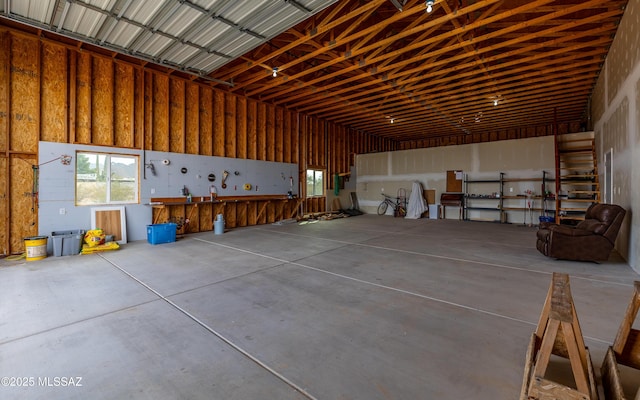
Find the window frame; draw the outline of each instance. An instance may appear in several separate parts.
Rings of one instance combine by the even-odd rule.
[[[135,154],[131,154],[85,150],[76,150],[76,161],[74,169],[74,202],[76,206],[109,206],[135,204],[140,204],[140,156]],[[80,203],[78,197],[78,185],[79,183],[78,162],[83,155],[94,157],[98,160],[101,156],[105,157],[104,161],[106,166],[106,177],[104,182],[106,186],[105,201],[94,201],[87,203]],[[133,178],[133,189],[134,191],[132,200],[112,200],[112,194],[113,188],[112,184],[115,180],[111,179],[112,158],[121,158],[133,160],[135,167],[135,175]],[[96,182],[98,182],[98,178],[96,175]]]
[[[313,171],[314,173],[313,187],[316,188],[316,184],[317,180],[316,177],[316,173],[322,174],[321,194],[314,194],[316,193],[310,194],[307,189],[306,194],[306,198],[310,198],[325,197],[326,195],[326,171],[324,168],[314,167],[308,167],[305,172],[305,182],[308,177],[310,171]],[[308,184],[304,187],[308,188]]]

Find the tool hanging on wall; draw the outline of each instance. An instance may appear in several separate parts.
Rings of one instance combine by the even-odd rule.
[[[37,165],[32,165],[33,177],[33,183],[31,196],[32,198],[32,207],[31,209],[32,213],[35,213],[35,210],[39,203],[38,201],[39,183],[39,166]],[[35,219],[32,224],[33,225],[35,225]]]
[[[226,180],[229,174],[229,172],[225,170],[224,172],[223,170],[223,175],[221,187],[224,189],[228,188],[227,187],[226,182]]]
[[[36,210],[39,206],[39,171],[40,167],[58,160],[60,160],[62,165],[70,165],[72,157],[64,154],[51,160],[35,165],[32,164],[33,181],[31,193],[24,193],[32,197],[32,204],[31,211],[35,216]],[[37,223],[34,218],[31,225],[33,226]]]

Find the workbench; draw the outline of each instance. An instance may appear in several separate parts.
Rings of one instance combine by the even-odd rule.
[[[186,221],[185,228],[182,233],[190,233],[213,230],[213,222],[216,215],[223,213],[226,227],[231,228],[238,226],[248,226],[275,222],[280,220],[293,218],[297,215],[299,207],[304,199],[295,197],[291,198],[286,195],[265,195],[253,196],[219,196],[212,199],[208,196],[194,196],[189,203],[186,197],[160,198],[151,198],[147,205],[153,207],[152,224],[162,223],[177,218],[182,218]]]

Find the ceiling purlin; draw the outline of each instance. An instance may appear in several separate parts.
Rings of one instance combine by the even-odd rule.
[[[288,47],[298,39],[288,37],[289,32],[286,31],[269,41],[265,43],[258,48],[259,51],[251,51],[224,66],[220,71],[226,75],[223,76],[233,77],[255,68],[260,68],[268,71],[271,67],[263,62],[258,64],[256,60],[267,60],[273,57],[277,57],[282,53],[289,51],[283,47]],[[297,26],[305,26],[309,25],[314,26],[317,14],[301,23]],[[348,2],[340,2],[341,6],[334,9],[341,10]],[[282,43],[282,46],[274,46],[274,43]],[[208,76],[212,76],[218,71],[213,71]],[[268,47],[269,51],[262,51]],[[309,36],[305,36],[306,41]],[[244,62],[237,62],[241,60]]]
[[[278,90],[267,95],[261,97],[264,101],[275,99],[275,104],[287,103],[288,107],[294,108],[299,105],[292,101],[302,98],[312,101],[317,101],[316,95],[321,94],[325,97],[332,94],[327,91],[333,87],[346,86],[353,82],[371,78],[372,72],[368,71],[362,72],[358,75],[353,75],[348,78],[337,78],[353,71],[359,71],[368,65],[364,61],[362,56],[358,62],[349,67],[336,71],[331,74],[319,74],[314,78],[305,82],[304,89],[294,86],[282,86],[277,88]],[[363,42],[367,42],[373,39],[379,31],[375,31],[357,43],[355,47],[359,47],[359,43]],[[375,56],[384,49],[381,47],[372,52],[369,56]],[[325,82],[321,88],[314,87],[313,85],[323,81]],[[298,92],[292,96],[282,97],[292,92]],[[326,81],[331,81],[331,83],[326,83]]]
[[[547,71],[551,71],[550,66],[559,65],[561,69],[571,69],[576,60],[582,57],[588,58],[584,63],[599,64],[599,56],[607,52],[601,47],[589,52],[573,54],[558,59],[550,60],[540,55],[531,56],[524,60],[513,60],[491,67],[491,73],[494,78],[505,77],[505,82],[499,81],[499,85],[505,85],[512,80],[515,75],[519,79],[528,79],[533,76],[543,75]],[[474,72],[458,73],[455,77],[444,75],[440,77],[433,77],[430,82],[423,82],[415,87],[415,91],[419,88],[423,90],[414,93],[424,96],[430,96],[441,91],[441,87],[445,87],[449,90],[457,90],[456,86],[477,86],[488,79],[484,76],[479,76]],[[339,115],[343,118],[359,114],[350,110],[343,110],[338,107],[330,107],[324,106],[325,112],[316,115],[320,118],[332,119],[335,115]],[[567,49],[574,52],[588,46],[588,44],[583,43]],[[370,102],[383,95],[367,95]],[[559,54],[567,54],[561,48],[552,52]],[[335,113],[326,114],[328,109],[339,109]],[[606,43],[607,39],[603,38],[598,40],[602,44]],[[542,61],[535,64],[531,62],[542,59]],[[341,119],[335,122],[346,122]],[[527,71],[534,71],[531,73],[527,74]],[[452,70],[451,66],[448,70]]]
[[[287,51],[292,49],[305,42],[332,29],[337,26],[354,18],[372,8],[377,8],[388,0],[371,0],[347,14],[340,16],[335,20],[327,18],[319,24],[304,38],[294,41],[283,47],[257,60],[254,60],[254,64],[258,65],[265,64],[270,60]],[[226,80],[233,79],[249,70],[246,66],[239,66],[230,70],[223,69],[223,78],[215,78]],[[216,77],[215,70],[210,76]]]
[[[374,132],[380,136],[400,136],[407,140],[416,139],[424,139],[442,136],[448,136],[452,134],[450,125],[467,134],[527,129],[549,123],[549,115],[553,114],[554,109],[559,110],[556,114],[559,122],[573,122],[580,120],[585,104],[573,102],[561,101],[553,98],[549,103],[550,107],[540,112],[532,113],[530,105],[498,114],[501,118],[500,122],[495,122],[495,118],[491,118],[492,122],[487,123],[487,118],[481,116],[476,124],[474,117],[454,122],[435,120],[433,116],[426,116],[417,121],[415,125],[406,127],[402,120],[392,125],[388,123],[382,126],[369,127],[349,126],[353,129]],[[575,96],[587,96],[587,91],[574,93]],[[538,99],[540,103],[544,99]]]
[[[338,96],[347,93],[347,95],[339,97],[341,101],[350,101],[356,98],[370,99],[369,95],[373,93],[381,93],[381,97],[387,96],[387,90],[381,91],[381,87],[377,86],[366,91],[361,91],[359,90],[372,85],[369,82],[363,82],[354,86],[332,85],[323,88],[327,94],[326,98],[330,98],[333,96]],[[332,101],[328,100],[319,102],[307,99],[307,100],[291,104],[290,106],[295,107],[301,112],[305,112],[318,109],[327,110],[326,106],[332,105]],[[384,82],[388,85],[388,74],[385,74],[377,80]],[[404,94],[396,93],[396,97],[401,101],[406,97]],[[343,86],[339,89],[333,90],[333,86]],[[301,106],[313,103],[313,105],[305,108]],[[346,83],[350,83],[356,79],[346,80]],[[423,77],[416,77],[415,79],[423,80]],[[435,43],[432,46],[434,47],[441,43]],[[455,42],[455,37],[449,40]],[[425,47],[425,50],[428,50],[432,47]],[[427,62],[434,61],[435,59],[428,60]],[[384,61],[394,60],[390,58]],[[402,62],[401,64],[406,64],[406,62]],[[395,88],[392,91],[397,92]],[[398,71],[402,69],[399,67]]]
[[[518,109],[528,112],[533,108],[539,109],[539,103],[543,101],[550,107],[561,105],[565,106],[567,105],[576,106],[575,91],[580,91],[586,93],[590,90],[584,88],[584,83],[579,83],[572,85],[567,85],[557,91],[544,90],[537,98],[545,98],[541,100],[533,99],[529,99],[530,95],[536,97],[535,93],[526,93],[526,99],[521,101],[517,96],[513,96],[513,102],[507,102],[506,105],[500,105],[500,109],[488,107],[484,109],[469,110],[464,105],[454,104],[456,107],[449,110],[451,114],[456,115],[455,119],[449,118],[449,121],[460,121],[461,117],[465,118],[467,122],[479,111],[484,114],[483,121],[490,121],[492,125],[498,124],[501,119],[508,118],[514,119],[512,112]],[[433,122],[431,113],[420,113],[405,119],[400,117],[397,122],[392,128],[387,124],[381,124],[371,121],[367,122],[360,118],[350,121],[341,121],[340,123],[351,126],[358,129],[375,129],[376,133],[389,129],[394,129],[395,131],[408,130],[419,130],[424,128],[423,124],[431,125]],[[515,119],[513,127],[518,127],[522,125],[522,122]],[[572,98],[568,98],[559,95],[568,95]],[[443,104],[442,107],[451,106],[448,104]],[[429,132],[422,132],[422,134],[429,135]],[[553,96],[551,101],[546,98]],[[513,106],[508,105],[514,103],[518,103]],[[575,90],[572,86],[576,86]]]
[[[467,39],[463,40],[463,36],[461,35],[456,36],[459,43],[464,45],[463,49],[468,52],[473,54],[482,72],[489,77],[488,69],[478,54],[476,44],[472,41],[475,36],[475,31],[469,31],[472,35],[471,40]],[[481,20],[494,13],[503,3],[494,4],[490,9],[488,9],[481,15],[476,18],[476,20]],[[468,14],[465,23],[461,25],[458,19],[451,19],[454,29],[458,29],[470,22]],[[454,13],[458,10],[452,10],[446,2],[440,3],[447,13]],[[495,86],[494,90],[499,93],[499,89]]]
[[[495,59],[511,57],[517,52],[522,52],[522,48],[521,50],[509,52],[492,57]],[[456,70],[461,69],[460,65],[456,64],[453,68]],[[537,44],[532,47],[543,47],[546,45],[544,44]],[[521,37],[516,40],[521,41],[528,39],[527,37]],[[566,37],[556,40],[566,40],[566,38],[572,36],[564,36]],[[484,48],[481,50],[486,51],[490,50],[490,48]],[[520,28],[526,26],[526,22],[519,27]],[[506,45],[510,43],[504,43],[500,45]],[[515,62],[516,65],[519,62]],[[407,74],[407,71],[403,72]],[[480,39],[479,37],[475,39]],[[443,62],[446,63],[446,60]],[[326,106],[324,109],[326,110]],[[530,45],[529,49],[531,48]],[[371,97],[368,98],[371,99]],[[586,33],[581,33],[584,34]]]
[[[416,69],[412,72],[415,73],[413,74],[422,72],[423,67],[415,68]],[[421,81],[425,78],[419,77],[414,80]],[[395,78],[395,75],[394,77],[392,73],[389,78]],[[403,65],[408,63],[403,63],[400,67],[404,67],[405,66]],[[455,42],[456,40],[457,39],[453,38],[452,42]],[[371,92],[367,92],[365,94],[367,95]],[[324,108],[324,104],[323,105],[322,103],[323,109],[327,110]],[[450,46],[442,46],[446,48]],[[428,61],[432,62],[435,60],[430,60]],[[396,71],[398,71],[399,67],[398,68],[397,66]],[[431,73],[435,72],[436,71],[432,70]],[[359,94],[357,94],[353,96],[359,96]],[[307,108],[302,110],[307,111]],[[349,99],[348,95],[346,99]],[[422,52],[417,54],[422,54]],[[441,64],[444,65],[445,63]],[[435,43],[438,44],[440,43]]]
[[[482,112],[487,120],[490,114],[498,112],[506,106],[521,106],[527,101],[525,97],[535,95],[539,93],[548,95],[560,87],[564,90],[570,91],[573,87],[577,90],[588,90],[592,81],[596,75],[595,68],[590,69],[586,68],[584,72],[580,70],[581,75],[576,77],[571,71],[553,75],[551,83],[545,75],[536,79],[525,81],[519,81],[516,85],[510,86],[506,89],[505,94],[507,101],[498,107],[489,104],[486,100],[490,91],[490,87],[474,87],[473,93],[468,95],[468,100],[479,106],[469,108],[468,104],[460,102],[456,99],[449,96],[443,96],[439,103],[440,108],[445,109],[454,117],[453,120],[458,120],[462,117],[468,119],[478,112]],[[408,121],[407,125],[411,126],[414,118],[421,118],[423,115],[419,113],[415,113],[406,117],[400,116],[400,121]],[[570,93],[564,98],[568,97],[573,98]]]
[[[424,41],[411,44],[401,51],[407,52],[419,49],[424,46],[454,36],[463,32],[493,21],[511,16],[516,11],[510,10],[499,14],[473,23],[461,28],[457,31],[449,31],[435,37],[432,37]],[[409,36],[409,33],[414,34],[434,26],[438,26],[458,16],[448,14],[444,16],[430,21],[415,28],[406,30],[400,33],[395,40],[404,37]],[[489,0],[476,3],[472,6],[458,10],[458,14],[470,13],[479,9],[480,5],[485,6],[495,3],[497,0]],[[372,64],[390,57],[396,57],[398,52],[393,52],[380,55],[377,59],[368,59],[367,63]],[[357,52],[364,53],[375,47],[387,45],[394,40],[392,39],[385,41],[381,41],[374,45],[370,45],[363,48]],[[515,10],[525,10],[538,5],[547,3],[553,0],[537,0]],[[435,52],[445,53],[452,49],[443,49]],[[383,68],[390,70],[397,67],[395,66]]]
[[[513,106],[509,106],[507,112],[502,111],[498,112],[486,111],[476,120],[474,114],[464,114],[465,119],[459,118],[455,123],[470,133],[479,133],[483,132],[526,128],[528,122],[536,118],[545,119],[542,115],[552,113],[555,108],[559,121],[574,121],[580,118],[585,106],[585,101],[575,102],[576,98],[586,98],[590,91],[583,86],[560,88],[552,92],[546,91],[540,93],[524,95],[531,100],[527,102],[520,102]],[[357,123],[350,125],[353,129],[369,131],[373,130],[378,134],[400,134],[404,136],[413,133],[420,136],[427,137],[438,135],[448,130],[443,127],[433,123],[431,116],[420,116],[406,124],[401,119],[392,126],[387,123],[379,126]],[[534,113],[530,111],[539,103],[545,103],[549,106]],[[565,90],[570,96],[564,96]],[[477,130],[478,126],[485,129]],[[427,126],[428,130],[423,129]]]
[[[370,45],[351,51],[351,57],[363,55],[370,51],[378,51],[397,40],[419,33],[422,31],[436,27],[457,16],[448,15],[438,18],[429,20],[427,23],[418,25],[416,27],[405,29],[393,38],[382,40]],[[360,64],[371,65],[383,61],[388,58],[394,58],[403,52],[409,52],[418,49],[435,41],[430,39],[428,43],[420,42],[421,45],[413,44],[400,51],[382,54],[373,58],[363,59]],[[497,2],[499,0],[483,0],[463,9],[458,10],[458,14],[463,14],[470,13]],[[404,19],[418,11],[423,12],[424,5],[420,5],[402,12]],[[304,75],[313,72],[308,70],[301,74],[294,75],[290,78],[299,79]],[[324,67],[336,64],[342,60],[338,59],[325,63]],[[398,21],[395,14],[394,18],[390,18],[386,21],[386,25]],[[345,41],[355,40],[362,35],[353,35],[356,37],[351,37],[345,38]],[[539,0],[540,3],[546,3],[553,0]],[[370,32],[374,30],[369,28],[361,32]],[[272,99],[272,96],[265,96],[264,100]],[[324,66],[319,66],[315,69],[322,69]],[[279,93],[283,94],[289,91],[285,90]],[[353,68],[358,68],[362,65],[359,65]],[[249,96],[255,93],[248,93]],[[438,40],[444,40],[443,37]],[[446,36],[454,36],[450,34]],[[413,61],[408,61],[407,64]],[[290,90],[295,90],[295,87]]]
[[[533,70],[535,72],[531,72],[527,75],[523,75],[521,79],[529,79],[536,76],[541,76],[540,71],[550,67],[547,65],[542,65],[538,67],[538,66],[527,67],[527,69]],[[352,115],[356,113],[351,112],[352,118],[344,118],[344,112],[341,112],[343,119],[334,120],[337,123],[350,124],[356,122],[360,117]],[[514,80],[509,72],[510,71],[503,71],[502,74],[507,77],[504,82],[498,82],[502,85],[506,85],[507,82]],[[568,57],[563,60],[558,60],[559,65],[563,68],[567,66],[568,62],[570,62],[573,57]],[[469,83],[469,87],[478,87],[477,83],[464,80],[461,82]],[[419,117],[425,115],[425,113],[421,112],[414,115]],[[331,118],[320,114],[319,118],[324,118],[331,119]],[[593,63],[597,63],[597,60],[589,60]],[[507,104],[509,104],[511,100],[507,100]],[[543,80],[546,78],[542,77],[539,80]],[[349,111],[353,110],[350,106]],[[523,72],[526,69],[522,68]],[[592,52],[596,54],[596,51]],[[593,56],[591,53],[589,56]],[[540,107],[535,107],[538,109]]]
[[[358,87],[350,86],[354,82],[365,80],[372,83],[371,79],[378,79],[377,83],[384,83],[374,76],[378,67],[374,66],[368,71],[346,78],[337,79],[332,83],[322,85],[322,88],[315,88],[303,91],[296,95],[282,98],[283,95],[296,90],[298,88],[290,87],[286,87],[278,92],[264,97],[266,99],[270,99],[280,97],[282,100],[275,99],[276,104],[286,103],[289,108],[297,108],[309,103],[313,102],[320,105],[324,102],[318,102],[317,96],[320,95],[324,98],[338,95],[358,89]],[[318,78],[307,81],[307,85],[311,86],[323,81],[329,80],[350,72],[362,70],[359,64],[346,69],[337,71],[328,76],[319,76]],[[380,46],[361,58],[374,59],[384,50],[385,46]],[[384,66],[397,59],[401,54],[397,57],[390,57],[382,61],[379,65]],[[425,15],[421,15],[410,24],[409,28],[420,23]],[[433,27],[432,29],[424,33],[419,37],[428,36],[437,28]],[[422,52],[427,52],[431,50],[431,46],[422,48]],[[364,38],[363,41],[367,42],[373,38],[374,32],[370,37]],[[296,103],[295,101],[301,98],[305,99]],[[342,89],[332,90],[338,87],[342,87]],[[355,47],[361,47],[359,42]],[[432,46],[437,46],[436,42]],[[382,89],[387,90],[386,86]]]
[[[609,40],[600,36],[599,37],[598,33],[609,31],[611,27],[603,26],[595,31],[596,39],[592,42],[578,42],[572,43],[572,40],[586,36],[592,36],[593,31],[584,32],[580,32],[570,35],[565,35],[556,39],[539,44],[532,45],[528,44],[528,47],[521,47],[517,50],[509,53],[498,53],[494,56],[485,58],[485,62],[492,64],[490,71],[495,78],[497,70],[504,69],[508,67],[513,68],[509,71],[521,71],[521,69],[512,69],[520,65],[525,65],[529,63],[537,62],[541,58],[550,58],[554,56],[563,56],[563,59],[567,59],[566,55],[573,51],[582,51],[577,55],[583,58],[585,49],[593,45],[594,47],[601,46]],[[466,73],[458,73],[457,78],[464,79],[464,84],[466,85],[475,83],[478,78],[473,78],[473,80],[469,80],[475,73],[470,74]],[[449,78],[437,78],[436,80],[432,77],[433,84],[446,84],[451,88],[455,87]],[[548,52],[533,51],[542,48],[550,48],[557,47],[562,43],[569,42],[569,46],[564,45],[561,49]],[[421,88],[426,87],[418,81],[413,81],[412,89]],[[526,58],[519,59],[512,57],[517,54],[521,56],[531,54]],[[432,75],[438,75],[437,71],[433,71]],[[443,71],[448,73],[451,69]],[[508,60],[506,62],[502,61],[504,59]],[[535,65],[539,67],[540,63]]]
[[[367,97],[368,91],[362,92],[358,90],[371,85],[367,82],[361,83],[357,85],[343,86],[346,84],[350,85],[352,82],[361,81],[362,76],[357,76],[334,84],[327,85],[322,92],[318,94],[323,97],[324,101],[317,101],[317,94],[316,97],[316,104],[307,108],[310,110],[316,110],[320,108],[326,111],[325,106],[332,106],[336,108],[342,108],[339,104],[344,101],[351,101],[351,99]],[[308,109],[301,106],[313,103],[313,98],[307,98],[302,101],[290,104],[291,106],[297,108],[301,113]],[[380,96],[384,97],[388,95],[387,90],[381,90],[378,86],[374,89],[370,89],[370,93],[381,93]],[[405,96],[398,91],[397,84],[391,88],[391,92],[395,93],[395,97],[404,98]],[[388,86],[392,85],[392,82],[387,81],[382,78],[376,78],[380,82]],[[341,96],[344,93],[352,93],[345,96]],[[362,75],[369,77],[369,73]],[[333,90],[334,86],[338,89]],[[333,99],[339,99],[337,102]]]
[[[317,70],[314,79],[320,79],[324,80],[333,75],[342,75],[345,69],[352,69],[355,67],[356,71],[360,69],[358,65],[354,65],[345,60],[340,65],[330,66],[338,69],[338,72],[333,72],[329,70]],[[328,51],[323,54],[322,57],[317,57],[313,60],[319,59],[330,60],[341,56],[333,51]],[[286,87],[295,90],[300,90],[309,85],[308,82],[304,82],[300,81],[295,83],[294,86],[287,85]],[[314,46],[316,50],[325,47],[315,41],[311,41],[306,44]],[[274,97],[280,95],[277,93],[270,93],[269,96]],[[290,68],[294,68],[296,63],[292,62]],[[293,28],[290,32],[295,32],[299,35],[303,33],[296,32]],[[300,56],[295,59],[298,60],[304,58]],[[278,90],[280,87],[274,87],[274,90]],[[261,97],[261,100],[266,101],[263,97]],[[299,67],[302,63],[297,63]]]
[[[580,84],[551,91],[546,90],[537,94],[525,94],[529,101],[523,102],[518,102],[514,105],[502,106],[500,111],[485,110],[480,113],[459,113],[455,123],[472,134],[477,127],[491,128],[484,131],[491,131],[526,128],[525,118],[533,118],[539,113],[550,112],[555,108],[558,114],[559,120],[566,121],[569,114],[572,121],[580,118],[586,104],[582,101],[575,102],[575,98],[585,98],[591,90]],[[392,127],[387,124],[376,126],[365,126],[359,123],[351,125],[354,129],[371,130],[378,132],[392,131],[403,134],[422,131],[423,135],[428,136],[433,132],[441,131],[442,127],[433,125],[430,115],[420,115],[404,124],[403,119]],[[534,113],[530,112],[533,108],[537,110],[536,106],[543,103],[547,106]],[[563,96],[566,92],[570,97]]]
[[[525,36],[519,35],[513,40],[506,42],[497,42],[493,45],[480,48],[477,53],[485,53],[505,47],[510,47],[521,42],[526,44],[525,41],[540,36],[540,32],[537,33],[531,34]],[[497,34],[493,34],[475,38],[474,41],[479,42],[488,38],[495,37],[500,37],[505,30],[521,29],[530,27],[528,23],[523,23],[514,27],[513,25],[504,30],[498,31]],[[515,50],[510,53],[498,53],[492,58],[503,58],[510,57],[521,51]],[[549,45],[551,42],[546,42],[542,45],[533,48],[542,48]],[[456,59],[450,60],[445,60],[445,62],[454,61],[459,61],[461,57],[456,57]],[[573,26],[567,25],[562,28],[565,29],[569,29]],[[565,39],[572,36],[567,36],[566,34],[560,38]],[[588,31],[580,36],[585,36],[589,34]],[[406,74],[411,71],[404,71],[404,74]],[[527,46],[530,50],[533,47]],[[486,57],[484,61],[487,61]]]
[[[367,35],[372,32],[377,31],[404,17],[394,16],[386,20],[375,26],[365,28],[339,41],[335,41],[328,44],[307,55],[304,59],[316,57],[328,51],[332,48],[346,45]],[[365,53],[360,49],[355,51],[352,49],[349,53],[326,62],[323,64],[289,76],[289,81],[298,80],[305,76],[314,72],[317,70],[321,70],[342,62],[348,59],[357,59],[357,53]],[[275,80],[270,83],[264,84],[258,89],[247,93],[248,96],[254,96],[273,87],[282,83],[281,80]],[[419,12],[421,7],[413,7],[412,9],[408,9],[399,14],[411,15],[413,13]],[[278,66],[284,70],[288,69],[288,65]],[[391,43],[391,40],[387,40],[385,44]],[[356,65],[357,69],[361,65]],[[380,46],[377,43],[375,46]]]

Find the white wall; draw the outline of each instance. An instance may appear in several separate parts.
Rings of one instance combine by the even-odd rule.
[[[553,136],[452,146],[358,155],[356,159],[357,181],[357,193],[362,211],[374,214],[382,198],[381,192],[395,197],[399,189],[405,189],[408,197],[413,181],[419,181],[425,189],[436,189],[436,203],[446,188],[446,170],[459,170],[468,175],[469,179],[498,179],[500,172],[504,172],[506,178],[542,178],[542,171],[550,172],[552,177],[555,168]],[[505,185],[505,190],[513,188],[512,194],[522,194],[527,189],[531,189],[540,194],[540,183],[524,182],[512,182]],[[492,212],[475,212],[471,217],[479,219],[499,219],[498,213]],[[509,221],[524,222],[522,212],[509,212],[507,217]],[[499,186],[494,187],[477,187],[477,195],[499,191]],[[458,212],[447,211],[446,216],[449,220],[458,218]],[[539,214],[535,214],[536,221]]]
[[[637,207],[640,202],[640,21],[640,2],[631,0],[628,4],[600,76],[596,85],[592,99],[592,113],[599,161],[604,159],[604,153],[613,149],[613,202],[627,209],[627,215],[615,246],[632,268],[640,273],[640,214]],[[604,165],[600,164],[600,181],[603,182]]]
[[[206,177],[213,172],[217,178],[213,183],[217,189],[218,196],[285,195],[291,189],[294,194],[298,194],[298,168],[297,164],[162,152],[158,152],[106,147],[47,142],[39,142],[39,164],[43,164],[39,171],[39,192],[38,225],[39,235],[47,236],[56,231],[91,229],[91,206],[75,206],[75,175],[76,151],[88,151],[134,155],[139,157],[140,179],[139,185],[140,195],[140,204],[125,204],[127,240],[147,240],[147,225],[152,223],[152,208],[148,205],[152,197],[181,197],[180,191],[185,185],[195,198],[208,197],[211,184]],[[45,163],[64,154],[72,156],[72,161],[68,166],[58,162]],[[221,187],[222,175],[226,169],[229,173],[226,190]],[[143,163],[154,163],[155,176]],[[251,191],[245,191],[243,187],[245,183],[251,184]],[[186,174],[181,173],[182,166],[188,169]],[[169,166],[162,163],[165,159],[170,160]],[[50,254],[52,249],[51,239],[48,245]],[[289,178],[293,178],[293,186]]]

